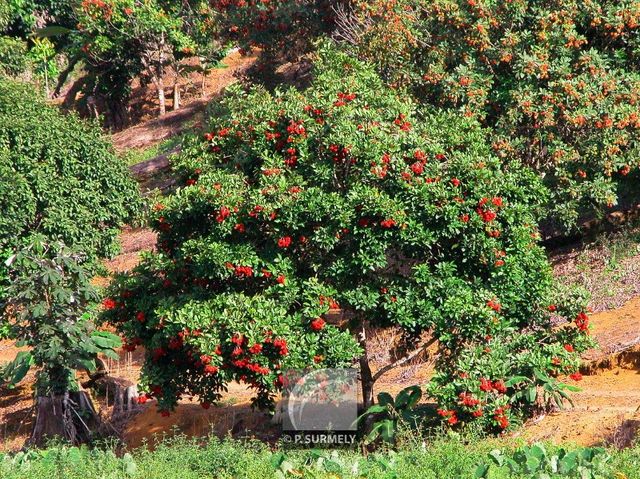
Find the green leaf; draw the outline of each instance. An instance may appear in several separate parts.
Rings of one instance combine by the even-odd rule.
[[[132,477],[136,475],[137,470],[137,466],[134,460],[132,455],[129,453],[125,453],[122,459],[123,459],[124,465],[124,471],[126,476]]]
[[[365,413],[364,412],[363,416],[367,415],[380,413],[385,412],[388,410],[386,406],[380,404],[376,404],[369,407]]]
[[[410,408],[414,406],[421,399],[422,395],[422,391],[420,387],[416,385],[403,389],[397,396],[395,403],[395,408],[398,409]]]
[[[106,349],[101,351],[101,354],[111,359],[118,360],[120,359],[120,356],[114,351],[110,349]]]
[[[382,406],[393,405],[394,402],[392,397],[389,393],[385,392],[381,392],[377,395],[378,403],[378,404],[383,405]]]
[[[25,377],[31,366],[34,362],[32,354],[27,351],[22,351],[18,353],[13,361],[6,365],[3,376],[3,379],[8,382],[9,388],[13,388],[18,383]]]
[[[530,447],[529,452],[532,456],[537,458],[538,459],[542,460],[546,455],[546,451],[543,445],[541,444],[534,444],[534,445]]]
[[[490,466],[482,464],[484,465],[479,465],[476,469],[474,474],[474,478],[478,479],[482,479],[487,477],[489,471],[489,467]]]
[[[396,426],[395,421],[389,419],[381,421],[380,434],[383,440],[389,443],[393,443],[395,440]]]
[[[488,455],[494,462],[498,467],[502,467],[504,463],[504,456],[503,456],[501,451],[497,449],[491,451]]]
[[[82,358],[78,358],[76,359],[75,360],[75,365],[76,369],[83,369],[90,372],[95,371],[96,367],[95,361],[92,359]]]
[[[524,376],[513,376],[505,382],[505,386],[507,387],[511,387],[515,385],[528,380],[528,378]]]
[[[106,349],[111,349],[119,347],[122,345],[121,339],[119,336],[109,332],[103,331],[95,331],[91,334],[91,338],[95,344],[101,348]]]

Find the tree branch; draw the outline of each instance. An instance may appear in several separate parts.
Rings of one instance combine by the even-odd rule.
[[[424,344],[407,355],[400,359],[383,367],[379,370],[373,375],[373,381],[374,383],[387,372],[393,369],[401,366],[407,363],[416,357],[423,352],[437,341],[437,338],[433,337],[428,341]]]

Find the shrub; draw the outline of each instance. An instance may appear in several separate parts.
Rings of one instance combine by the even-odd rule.
[[[535,383],[530,363],[549,373],[557,369],[552,359],[568,341],[579,351],[583,345],[584,320],[559,332],[552,331],[549,305],[555,301],[551,272],[542,249],[537,244],[536,216],[545,192],[535,175],[516,164],[505,170],[490,152],[483,132],[473,120],[437,113],[413,114],[414,105],[404,96],[384,86],[371,68],[325,46],[319,56],[313,85],[302,93],[292,89],[272,95],[259,87],[246,92],[237,86],[230,88],[205,135],[187,141],[175,166],[187,185],[154,207],[152,225],[159,233],[159,252],[151,255],[131,274],[120,279],[107,303],[107,319],[117,325],[132,349],[140,343],[148,350],[142,381],[163,411],[172,408],[182,394],[199,395],[203,404],[215,400],[227,381],[242,380],[256,388],[258,405],[266,405],[281,384],[280,372],[287,367],[348,365],[359,352],[355,339],[333,319],[339,307],[353,332],[370,325],[399,325],[413,336],[429,330],[441,344],[441,374],[453,374],[451,366],[488,341],[507,342],[511,349],[492,370],[482,370],[495,385],[521,374]],[[496,405],[516,398],[521,385],[515,383],[483,399],[484,417],[490,423]],[[578,303],[562,302],[555,314],[573,321],[582,311]],[[432,392],[448,406],[450,389],[441,382]],[[477,369],[466,370],[469,391],[481,383]],[[566,369],[575,366],[575,355],[565,351]],[[365,406],[371,398],[370,382],[365,381]],[[366,349],[359,363],[368,371]]]
[[[10,37],[0,35],[0,75],[16,76],[26,71],[28,66],[27,55],[27,44],[23,41]]]
[[[615,449],[603,451],[597,448],[562,448],[537,444],[529,447],[517,447],[513,440],[481,440],[477,438],[452,435],[398,450],[363,454],[349,449],[313,450],[278,448],[274,450],[256,441],[221,440],[209,437],[204,441],[191,440],[183,437],[167,438],[150,448],[138,448],[124,453],[116,447],[103,448],[71,447],[55,444],[46,449],[21,451],[15,454],[0,454],[0,474],[7,479],[34,479],[44,477],[65,477],[71,479],[89,479],[111,477],[138,479],[200,479],[204,477],[247,479],[259,479],[267,477],[309,477],[324,479],[339,477],[347,479],[406,479],[418,477],[433,479],[445,477],[482,477],[485,468],[478,469],[478,463],[492,463],[488,477],[496,479],[518,479],[584,477],[610,478],[615,477],[634,479],[639,477],[637,469],[639,450],[638,446],[620,451]],[[497,468],[494,464],[497,459],[507,466]],[[546,471],[539,464],[549,465]],[[509,467],[513,460],[517,467]]]
[[[51,239],[62,240],[67,244],[86,253],[92,259],[113,254],[117,249],[116,236],[122,223],[133,216],[140,205],[136,184],[130,177],[126,168],[116,156],[98,128],[83,122],[73,115],[66,116],[37,98],[32,86],[0,79],[0,251],[13,250],[29,243],[34,233],[40,233]]]
[[[360,56],[373,59],[392,82],[410,83],[421,102],[444,107],[478,119],[493,130],[492,141],[494,151],[504,162],[519,161],[539,171],[550,191],[550,216],[569,226],[575,224],[581,211],[615,205],[621,180],[637,168],[639,119],[636,110],[640,77],[637,73],[637,35],[640,25],[638,11],[628,2],[577,2],[573,0],[536,1],[442,0],[427,3],[414,1],[390,2],[379,0],[375,2],[360,2],[357,18],[363,32],[355,43]],[[389,31],[388,23],[401,26]]]

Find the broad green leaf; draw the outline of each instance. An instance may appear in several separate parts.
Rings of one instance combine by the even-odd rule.
[[[93,342],[101,348],[106,349],[110,349],[120,347],[122,344],[121,339],[119,336],[109,332],[103,331],[94,331],[91,336]]]
[[[31,353],[27,351],[22,351],[17,353],[16,357],[13,361],[6,365],[3,376],[3,379],[8,382],[9,387],[12,388],[24,378],[29,370],[34,361]]]

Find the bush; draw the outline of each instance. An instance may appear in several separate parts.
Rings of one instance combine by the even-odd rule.
[[[536,1],[442,0],[427,3],[408,0],[393,2],[364,2],[357,16],[364,32],[356,38],[356,49],[362,57],[374,59],[390,81],[413,85],[415,96],[422,102],[447,108],[478,119],[492,129],[493,150],[504,162],[519,161],[539,171],[550,190],[550,216],[569,226],[574,225],[581,211],[615,205],[620,181],[638,166],[638,130],[640,123],[636,107],[640,77],[637,73],[639,14],[628,2],[577,2],[573,0]],[[401,26],[389,32],[388,23]]]
[[[545,192],[534,174],[514,164],[504,171],[485,143],[485,135],[475,121],[441,113],[412,114],[414,106],[405,96],[384,87],[372,69],[328,47],[321,50],[312,87],[302,93],[293,89],[273,95],[258,87],[247,92],[231,86],[205,136],[189,140],[175,166],[188,185],[154,207],[152,226],[159,232],[159,252],[148,256],[133,274],[121,278],[107,302],[107,319],[116,324],[132,349],[140,343],[148,350],[142,383],[163,410],[171,409],[182,394],[198,395],[204,404],[214,400],[227,382],[240,379],[256,388],[258,405],[268,405],[273,393],[282,385],[281,370],[291,367],[348,365],[360,352],[354,338],[331,319],[340,307],[353,331],[371,325],[398,325],[415,336],[430,330],[442,347],[441,374],[454,374],[451,366],[481,345],[507,343],[511,348],[494,368],[480,371],[496,384],[521,375],[538,384],[531,372],[533,366],[550,373],[559,369],[552,359],[560,354],[563,371],[575,368],[576,355],[562,350],[566,342],[581,350],[585,319],[559,332],[552,331],[549,305],[555,302],[551,272],[542,249],[537,244],[536,216]],[[481,396],[486,424],[494,424],[495,408],[513,399],[518,406],[519,382]],[[465,369],[467,390],[457,388],[456,395],[476,393],[482,377],[476,368]],[[554,314],[573,321],[582,311],[579,304],[563,300]],[[432,393],[449,406],[451,389],[440,381]],[[459,419],[474,419],[469,408]],[[367,369],[366,350],[362,367]]]
[[[6,36],[0,36],[0,75],[15,76],[19,75],[27,70],[28,65],[27,56],[27,45],[24,41]]]
[[[39,99],[31,86],[0,79],[0,251],[6,252],[28,244],[36,232],[50,239],[61,240],[66,244],[87,254],[90,259],[112,255],[118,248],[116,236],[123,222],[133,217],[140,204],[136,185],[97,127],[83,122],[73,115],[66,116]]]

